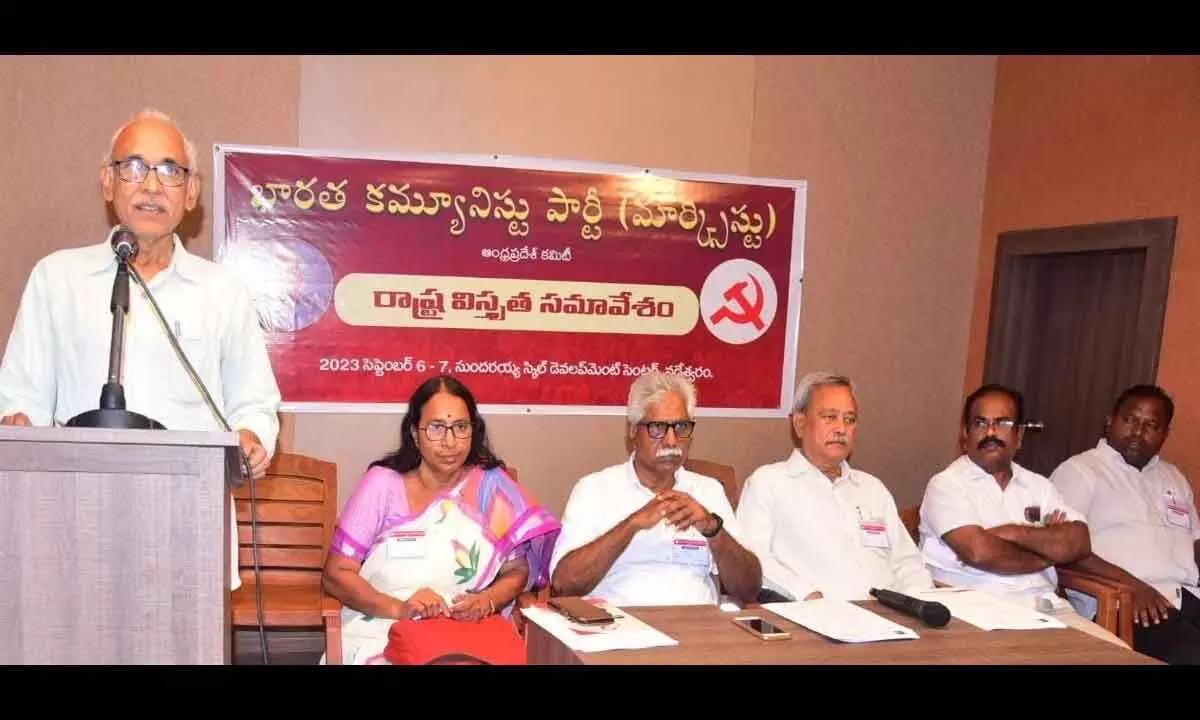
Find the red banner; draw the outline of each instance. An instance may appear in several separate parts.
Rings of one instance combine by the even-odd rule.
[[[801,182],[712,177],[501,158],[425,159],[307,154],[300,149],[217,147],[216,204],[223,216],[214,233],[214,256],[240,273],[251,289],[287,409],[341,411],[404,403],[418,382],[439,372],[459,376],[491,411],[614,412],[624,407],[631,380],[649,368],[682,373],[696,381],[702,414],[767,416],[786,413],[790,406],[802,265],[805,185]]]

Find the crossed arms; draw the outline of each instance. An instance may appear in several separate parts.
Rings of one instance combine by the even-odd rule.
[[[942,537],[965,564],[990,572],[1003,575],[1025,574],[1039,572],[1050,566],[1075,562],[1089,555],[1091,551],[1089,534],[1086,524],[1080,521],[1070,521],[1063,512],[1056,510],[1047,517],[1045,526],[1041,527],[1013,524],[1007,524],[985,529],[978,525],[965,525],[947,532]]]

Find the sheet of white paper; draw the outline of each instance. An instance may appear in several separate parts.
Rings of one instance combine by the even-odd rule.
[[[1067,628],[1067,625],[1052,616],[994,596],[984,592],[968,588],[939,588],[911,593],[921,600],[938,602],[946,606],[953,617],[985,630],[1008,629],[1014,630]]]
[[[918,634],[911,629],[898,624],[862,607],[846,601],[823,598],[809,601],[778,603],[765,603],[762,607],[822,635],[844,642],[864,642],[919,638]]]
[[[522,609],[523,616],[529,621],[537,624],[573,650],[579,652],[596,652],[620,649],[638,649],[678,645],[678,641],[657,630],[640,620],[606,603],[597,603],[616,617],[614,622],[603,625],[582,625],[571,621],[557,611],[549,608],[531,607]]]

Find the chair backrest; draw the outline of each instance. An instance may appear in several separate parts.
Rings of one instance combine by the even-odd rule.
[[[919,533],[920,514],[919,516],[920,506],[919,505],[901,509],[899,515],[906,529],[915,542],[919,544],[920,540]]]
[[[703,459],[689,457],[684,464],[684,468],[692,472],[717,479],[722,484],[727,498],[732,508],[736,510],[741,492],[741,486],[737,479],[735,469],[730,465],[726,465]]]
[[[259,563],[263,583],[320,584],[325,557],[336,524],[337,506],[337,468],[334,463],[294,453],[276,453],[264,478],[254,483]],[[250,483],[246,482],[234,490],[239,540],[239,568],[243,583],[254,581],[254,561],[251,540]]]

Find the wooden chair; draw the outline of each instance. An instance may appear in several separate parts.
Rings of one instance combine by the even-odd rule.
[[[899,516],[906,530],[912,538],[919,548],[920,544],[919,526],[920,522],[920,505],[899,510]],[[947,584],[937,580],[934,580],[935,587],[947,587]]]
[[[1059,583],[1059,595],[1065,597],[1065,590],[1070,589],[1089,595],[1096,599],[1097,607],[1095,622],[1114,634],[1131,648],[1134,644],[1134,632],[1132,592],[1131,588],[1118,582],[1092,574],[1073,569],[1056,566],[1056,571]]]
[[[266,629],[320,628],[324,631],[326,664],[341,664],[341,604],[322,590],[322,574],[324,562],[336,523],[337,507],[337,469],[334,463],[293,453],[276,453],[265,476],[255,484],[258,555],[260,564],[263,623]],[[258,628],[253,548],[251,544],[250,486],[247,482],[234,491],[239,541],[239,564],[242,586],[232,594],[232,624],[235,630]]]
[[[732,509],[736,510],[741,492],[741,486],[736,475],[735,469],[731,466],[699,458],[689,458],[684,464],[684,468],[692,472],[717,479],[722,485]]]
[[[1111,580],[1076,570],[1055,566],[1058,579],[1058,595],[1065,597],[1067,588],[1095,597],[1097,604],[1096,623],[1115,635],[1132,648],[1133,642],[1132,589]],[[902,509],[899,516],[915,542],[919,543],[920,505]]]

